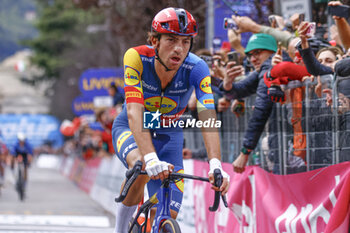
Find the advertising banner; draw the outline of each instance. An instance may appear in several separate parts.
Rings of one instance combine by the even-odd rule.
[[[28,114],[0,114],[0,120],[1,140],[9,147],[13,146],[17,140],[17,133],[21,132],[25,134],[28,141],[32,146],[34,148],[42,145],[45,143],[49,143],[55,148],[63,146],[63,137],[59,130],[60,124],[59,120],[53,116],[41,114],[30,115]]]
[[[76,116],[87,115],[94,114],[94,105],[93,101],[94,97],[92,96],[77,96],[72,103],[72,107],[73,111]]]
[[[108,93],[108,89],[113,82],[120,93],[124,94],[124,89],[123,68],[92,68],[83,72],[79,80],[79,88],[81,92],[81,96],[76,97],[72,103],[72,107],[73,111],[76,116],[89,115],[94,115],[94,108],[105,107],[110,107],[112,104],[112,99]]]
[[[92,68],[94,69],[89,69],[83,72],[79,80],[79,88],[81,92],[84,96],[108,96],[108,88],[113,81],[120,92],[124,94],[123,85],[124,85],[123,80],[123,68]]]
[[[233,174],[231,164],[224,164],[224,169],[231,172],[231,184],[228,195],[229,208],[224,208],[221,203],[220,210],[214,213],[208,211],[208,207],[213,204],[213,195],[209,185],[195,181],[193,189],[196,227],[196,233],[218,233],[245,232],[249,233],[272,232],[280,233],[285,232],[308,232],[312,233],[323,232],[348,232],[349,228],[350,204],[350,161],[335,165],[307,172],[289,175],[275,175],[255,166],[247,167],[244,174]],[[209,169],[208,164],[194,160],[194,174],[205,176]]]

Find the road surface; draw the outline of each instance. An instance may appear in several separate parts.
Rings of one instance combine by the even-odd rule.
[[[39,167],[35,162],[29,172],[29,180],[27,187],[26,199],[22,202],[19,199],[14,187],[14,179],[11,171],[7,168],[5,187],[1,190],[0,201],[0,232],[4,232],[8,233],[15,232],[35,233],[51,232],[49,233],[64,232],[77,232],[86,233],[90,232],[103,233],[113,233],[114,217],[95,202],[84,192],[74,185],[74,183],[62,175],[56,169]]]

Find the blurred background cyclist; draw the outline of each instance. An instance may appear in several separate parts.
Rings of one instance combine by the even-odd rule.
[[[28,173],[27,171],[30,164],[32,160],[33,152],[32,146],[29,143],[26,139],[26,135],[24,133],[20,132],[17,135],[17,141],[13,148],[12,155],[13,155],[12,164],[11,168],[14,169],[14,166],[15,162],[19,163],[23,162],[24,164],[25,169],[24,176],[25,181],[27,181]]]

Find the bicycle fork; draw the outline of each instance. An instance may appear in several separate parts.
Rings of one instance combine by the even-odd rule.
[[[160,190],[157,194],[158,200],[160,200],[159,204],[158,204],[154,221],[152,228],[152,232],[154,233],[158,233],[160,229],[161,223],[167,219],[171,218],[170,210],[171,198],[171,189],[169,185],[170,184],[165,184],[161,186]]]

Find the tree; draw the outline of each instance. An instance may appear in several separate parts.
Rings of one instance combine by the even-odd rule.
[[[82,72],[88,68],[105,67],[116,67],[121,66],[124,52],[130,47],[146,43],[147,33],[150,29],[152,19],[157,12],[166,7],[172,6],[185,8],[191,12],[199,23],[199,38],[194,45],[194,49],[204,47],[205,36],[205,25],[200,22],[205,22],[206,5],[205,0],[191,1],[137,0],[37,0],[39,11],[39,19],[36,25],[39,31],[39,36],[28,43],[34,51],[32,62],[44,70],[44,75],[33,78],[37,81],[55,79],[55,84],[48,92],[52,101],[51,113],[61,119],[74,117],[71,108],[71,104],[75,97],[79,95],[78,80]]]

